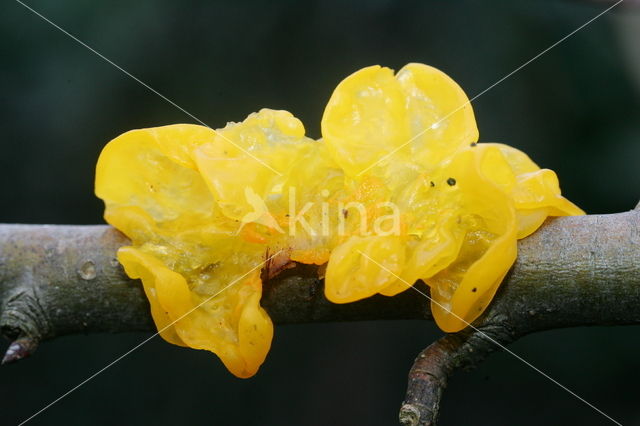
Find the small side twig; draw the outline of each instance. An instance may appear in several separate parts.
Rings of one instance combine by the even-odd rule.
[[[20,337],[13,341],[9,346],[0,364],[6,364],[20,360],[29,356],[36,350],[39,342],[35,339],[28,337]]]
[[[401,407],[399,415],[400,424],[404,426],[432,426],[436,424],[441,399],[449,378],[451,374],[460,369],[470,369],[482,361],[502,345],[506,345],[516,338],[501,326],[484,326],[482,330],[473,328],[468,328],[461,332],[444,336],[419,353],[409,373],[408,384],[405,400]]]

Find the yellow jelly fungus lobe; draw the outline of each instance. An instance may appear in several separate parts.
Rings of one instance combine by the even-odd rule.
[[[288,112],[265,109],[216,131],[203,126],[184,124],[129,131],[109,142],[99,157],[96,175],[96,195],[105,201],[105,220],[131,238],[132,245],[119,249],[118,258],[131,278],[141,278],[159,334],[170,343],[214,351],[233,374],[241,378],[254,375],[266,357],[273,334],[271,319],[260,305],[263,280],[294,262],[325,265],[325,296],[334,303],[348,303],[378,294],[395,296],[420,279],[430,286],[434,319],[442,330],[453,333],[464,328],[485,310],[517,255],[516,241],[534,232],[548,216],[577,215],[584,212],[561,196],[556,173],[538,167],[521,151],[503,144],[477,143],[478,133],[471,105],[461,88],[443,72],[423,64],[409,64],[395,74],[389,69],[374,65],[356,72],[337,85],[321,120],[322,140],[306,138],[303,124]]]

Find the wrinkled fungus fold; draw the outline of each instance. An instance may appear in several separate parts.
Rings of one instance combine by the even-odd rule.
[[[107,144],[99,157],[96,174],[96,195],[105,201],[105,220],[131,238],[131,245],[120,249],[117,256],[129,277],[141,279],[159,334],[170,343],[214,352],[234,376],[249,377],[255,374],[267,355],[273,335],[273,324],[260,303],[264,276],[271,276],[294,263],[325,265],[325,296],[334,303],[349,303],[378,294],[394,297],[420,279],[430,287],[432,313],[441,330],[455,333],[474,321],[487,307],[517,255],[517,240],[537,230],[548,216],[578,215],[584,212],[562,196],[555,172],[539,168],[528,156],[515,148],[495,143],[477,143],[478,133],[472,108],[463,90],[447,75],[425,64],[408,64],[397,73],[376,65],[359,70],[342,81],[333,92],[322,117],[320,141],[306,137],[303,124],[287,111],[264,109],[216,131],[199,125],[181,124],[128,131]]]

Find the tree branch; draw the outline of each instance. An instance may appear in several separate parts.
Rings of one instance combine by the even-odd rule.
[[[420,353],[410,373],[406,400],[400,412],[403,425],[429,425],[435,422],[442,392],[450,375],[458,369],[472,366],[497,348],[496,342],[504,345],[528,333],[555,328],[585,325],[640,324],[640,206],[633,211],[610,215],[597,215],[551,219],[533,235],[519,242],[518,259],[489,308],[473,325],[477,328],[445,336]],[[116,249],[130,242],[121,233],[107,226],[0,225],[0,332],[13,340],[2,362],[16,361],[33,352],[40,341],[71,333],[155,330],[140,282],[127,278],[115,257]],[[342,305],[332,304],[324,298],[322,281],[317,278],[317,267],[299,265],[266,282],[262,303],[276,324],[377,319],[431,319],[429,300],[418,292],[409,290],[393,298],[377,296],[359,302]],[[421,293],[429,290],[423,283],[416,283]]]
[[[470,369],[482,361],[490,354],[499,349],[500,345],[505,346],[516,338],[511,329],[501,324],[481,326],[476,329],[468,328],[458,333],[446,335],[430,345],[419,354],[410,370],[406,396],[400,411],[399,418],[402,426],[432,425],[436,423],[441,398],[449,377],[453,371],[460,369]]]

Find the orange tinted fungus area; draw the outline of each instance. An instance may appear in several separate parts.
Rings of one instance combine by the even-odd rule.
[[[477,143],[478,133],[471,105],[462,89],[443,72],[423,64],[408,64],[396,74],[390,69],[374,65],[355,72],[338,85],[327,104],[321,123],[322,140],[306,138],[303,124],[289,112],[265,109],[218,130],[189,123],[129,131],[107,143],[98,160],[95,193],[106,203],[105,220],[131,238],[131,245],[120,249],[117,256],[129,277],[141,279],[160,335],[171,343],[214,352],[236,377],[254,376],[267,355],[273,335],[273,324],[260,302],[265,267],[286,269],[294,262],[323,265],[326,298],[335,303],[349,303],[378,294],[394,297],[420,279],[430,286],[434,319],[442,330],[453,333],[464,328],[484,311],[516,257],[516,241],[534,232],[548,216],[578,215],[584,212],[561,196],[556,173],[538,167],[522,151],[498,143]]]

